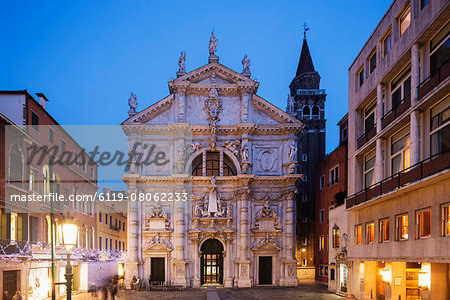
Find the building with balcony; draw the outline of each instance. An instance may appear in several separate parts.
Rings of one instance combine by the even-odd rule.
[[[18,289],[25,299],[44,299],[51,296],[51,283],[54,277],[56,282],[64,282],[65,263],[64,250],[59,244],[58,224],[64,214],[71,214],[79,225],[78,249],[84,249],[73,255],[74,275],[74,290],[82,288],[83,282],[80,275],[82,264],[89,258],[89,251],[95,249],[96,233],[96,225],[94,213],[95,202],[81,196],[94,195],[97,190],[97,166],[82,149],[80,145],[62,128],[46,109],[47,98],[41,93],[37,93],[38,101],[25,90],[21,91],[0,91],[0,116],[1,126],[0,153],[2,165],[0,171],[0,283],[1,299],[10,299]],[[63,158],[64,153],[76,153],[86,155],[77,163],[68,163]],[[59,284],[55,290],[57,298],[65,293],[65,286]],[[63,196],[63,201],[49,201],[44,199],[52,195]],[[52,244],[55,249],[55,264],[52,266]],[[26,197],[27,201],[18,201],[19,197]],[[42,201],[34,200],[41,196]],[[54,223],[50,220],[53,213]]]
[[[349,93],[348,196],[346,206],[348,226],[349,294],[361,299],[373,298],[394,299],[449,299],[450,227],[450,175],[449,171],[450,125],[449,113],[450,35],[450,3],[443,0],[396,0],[391,5],[352,64],[349,69]]]

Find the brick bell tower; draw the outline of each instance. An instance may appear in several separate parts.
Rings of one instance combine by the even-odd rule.
[[[325,106],[326,94],[324,89],[319,89],[320,77],[319,73],[315,71],[308,45],[306,35],[307,28],[305,24],[305,29],[300,58],[298,65],[296,74],[289,86],[290,92],[288,98],[286,112],[300,120],[305,124],[305,129],[298,135],[298,173],[307,175],[298,187],[297,212],[297,224],[296,228],[297,238],[297,249],[296,254],[300,271],[301,278],[314,278],[314,252],[315,244],[318,243],[314,233],[315,216],[316,172],[318,164],[325,156],[325,132],[326,128],[325,111]]]

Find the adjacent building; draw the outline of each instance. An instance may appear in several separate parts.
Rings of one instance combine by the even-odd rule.
[[[43,93],[37,93],[38,101],[25,90],[20,91],[0,91],[0,102],[1,138],[0,152],[2,165],[0,171],[1,176],[0,203],[0,288],[2,300],[9,300],[19,289],[25,299],[45,299],[51,295],[52,268],[57,281],[64,281],[65,263],[63,254],[56,231],[63,214],[71,214],[79,225],[78,247],[87,251],[96,248],[96,223],[94,214],[95,202],[81,196],[86,195],[94,195],[97,190],[97,166],[86,154],[79,164],[64,164],[63,152],[85,154],[80,146],[58,123],[46,110],[47,99]],[[82,282],[80,278],[81,263],[84,259],[75,253],[73,257],[74,273],[74,289],[78,290]],[[66,201],[18,201],[16,197],[27,197],[48,196],[52,194],[62,195]],[[51,244],[55,245],[56,263],[52,267],[51,260]],[[59,284],[55,291],[57,298],[65,293],[65,287]],[[52,227],[51,214],[53,210],[55,222]],[[56,157],[56,163],[51,164],[52,156]],[[33,149],[43,150],[35,153]]]
[[[326,93],[324,89],[320,89],[320,76],[314,67],[308,45],[305,32],[299,61],[296,74],[289,87],[290,91],[287,102],[287,113],[301,121],[305,126],[298,136],[297,142],[297,146],[299,150],[297,154],[298,168],[298,173],[304,175],[302,180],[298,186],[299,191],[297,197],[297,218],[296,227],[297,239],[296,243],[297,249],[296,255],[299,265],[299,277],[304,278],[314,278],[314,271],[315,259],[314,255],[315,235],[316,181],[318,163],[325,157],[325,107]]]
[[[450,155],[449,83],[450,65],[450,2],[443,0],[398,0],[393,2],[352,64],[349,69],[348,158],[348,197],[346,201],[346,210],[348,226],[348,293],[360,299],[449,299],[450,227]]]
[[[319,164],[317,169],[316,186],[316,205],[315,228],[316,237],[314,245],[315,251],[315,280],[327,284],[329,280],[334,279],[335,275],[335,265],[332,265],[329,259],[329,254],[331,249],[340,248],[340,226],[333,221],[335,220],[330,221],[329,212],[330,209],[344,204],[347,193],[347,122],[347,115],[338,123],[340,135],[339,146],[325,157]],[[333,228],[333,234],[329,234],[329,228]]]

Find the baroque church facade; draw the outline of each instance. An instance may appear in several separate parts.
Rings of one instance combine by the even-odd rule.
[[[247,287],[263,284],[278,286],[297,286],[296,233],[296,203],[297,185],[303,176],[297,173],[297,137],[304,127],[303,123],[257,95],[259,83],[251,78],[250,62],[246,56],[243,60],[243,71],[239,73],[220,64],[216,53],[217,39],[212,35],[210,40],[208,64],[188,73],[185,70],[185,53],[181,53],[177,78],[169,81],[169,95],[141,112],[136,111],[137,101],[134,95],[130,98],[130,117],[121,124],[127,137],[129,148],[147,155],[151,145],[156,145],[156,151],[163,152],[165,164],[142,164],[134,157],[127,173],[121,177],[127,185],[128,199],[139,199],[128,203],[128,257],[126,265],[126,285],[135,276],[145,280],[163,281],[167,284],[197,287],[206,284],[218,284],[227,287]]]

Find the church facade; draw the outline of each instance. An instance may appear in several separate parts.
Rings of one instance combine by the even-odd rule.
[[[242,73],[236,72],[220,64],[216,53],[217,39],[211,35],[208,64],[186,74],[184,62],[187,54],[181,53],[177,78],[169,81],[170,95],[140,112],[136,111],[137,101],[134,95],[130,100],[130,117],[121,124],[127,137],[129,148],[144,155],[157,155],[153,164],[139,163],[139,157],[134,157],[128,172],[121,177],[127,185],[128,200],[128,257],[125,273],[127,286],[135,275],[143,280],[161,281],[167,284],[197,287],[206,284],[216,284],[228,287],[248,287],[258,285],[297,286],[296,235],[296,185],[302,178],[302,174],[296,174],[297,138],[303,127],[302,122],[276,107],[256,94],[259,83],[251,78],[249,60],[244,56]]]

